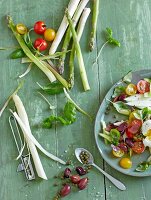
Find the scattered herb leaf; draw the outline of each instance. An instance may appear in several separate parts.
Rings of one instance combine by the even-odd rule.
[[[47,93],[48,94],[52,95],[62,93],[63,91],[63,87],[64,87],[60,82],[56,81],[54,82],[53,82],[49,84],[46,86],[42,86],[38,83],[37,83],[43,91]]]
[[[67,102],[64,108],[64,111],[62,116],[55,116],[51,115],[50,117],[45,119],[43,122],[43,127],[46,128],[51,128],[53,124],[53,122],[59,122],[64,125],[69,125],[76,121],[76,109],[74,105],[70,102]]]

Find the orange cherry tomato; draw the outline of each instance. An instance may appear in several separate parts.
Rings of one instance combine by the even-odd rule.
[[[46,29],[46,31],[44,33],[44,37],[46,41],[51,41],[49,42],[53,41],[56,35],[55,31],[52,29]]]

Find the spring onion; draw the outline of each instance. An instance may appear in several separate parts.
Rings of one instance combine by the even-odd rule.
[[[66,16],[64,16],[59,28],[56,34],[56,36],[50,48],[49,53],[50,54],[54,54],[56,51],[63,37],[68,26],[68,22],[66,18]],[[80,1],[81,0],[70,0],[68,7],[68,10],[71,17],[73,16],[75,12]]]
[[[33,63],[30,63],[28,67],[24,73],[19,76],[19,78],[23,78],[25,76],[31,71]]]
[[[1,117],[4,111],[8,105],[14,94],[16,94],[22,86],[23,84],[23,82],[21,82],[13,93],[9,96],[7,100],[0,111],[0,117]]]
[[[67,53],[71,50],[67,51],[61,52],[56,52],[55,54],[51,55],[44,55],[40,57],[36,57],[39,58],[37,59],[41,61],[42,60],[54,59],[58,59],[58,57],[62,56],[62,55]],[[24,57],[24,59],[23,57],[21,63],[24,63],[22,64],[27,63],[33,62],[28,58],[28,57]]]
[[[90,45],[90,51],[92,51],[95,47],[96,39],[97,25],[98,18],[99,12],[99,0],[93,0],[93,9],[92,24],[92,28],[90,42],[89,47]]]
[[[85,8],[83,12],[78,25],[77,32],[78,41],[80,41],[85,25],[91,10],[89,9],[91,8]],[[71,87],[73,87],[74,81],[74,62],[75,52],[76,54],[75,49],[75,47],[74,42],[72,46],[69,62],[69,66],[70,74],[69,80]]]
[[[89,1],[90,0],[81,0],[81,1],[78,6],[72,19],[73,23],[74,28],[76,26],[83,11]],[[70,29],[70,27],[69,27],[66,33],[62,49],[62,53],[63,52],[67,51],[72,35]],[[66,56],[66,54],[62,54],[62,55],[59,60],[59,66],[58,68],[60,73],[62,74],[64,70],[64,63]]]
[[[80,45],[78,41],[78,39],[75,29],[73,25],[73,23],[70,16],[68,12],[68,11],[67,9],[66,14],[67,18],[69,23],[70,29],[72,33],[73,39],[75,45],[76,53],[78,59],[80,71],[80,73],[83,85],[85,91],[90,90],[90,87],[88,81],[86,72],[84,64],[84,60],[83,59],[81,50]]]

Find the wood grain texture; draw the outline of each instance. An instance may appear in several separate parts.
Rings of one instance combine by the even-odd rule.
[[[91,87],[91,91],[84,93],[79,73],[77,62],[75,62],[76,84],[74,88],[71,92],[71,95],[78,104],[95,118],[98,108],[107,91],[111,86],[114,83],[130,70],[136,70],[150,67],[151,59],[151,28],[150,24],[151,16],[151,0],[101,0],[97,34],[97,49],[92,53],[88,53],[88,44],[91,28],[91,17],[87,23],[84,34],[81,40],[81,46]],[[116,200],[121,199],[146,200],[150,200],[150,178],[136,178],[123,175],[115,170],[110,168],[101,158],[96,147],[93,133],[94,123],[90,123],[86,117],[78,113],[78,119],[73,125],[61,127],[58,123],[50,130],[41,129],[41,121],[52,113],[45,103],[37,93],[38,87],[36,84],[37,81],[43,84],[49,83],[47,79],[35,65],[32,70],[25,79],[25,83],[19,94],[26,108],[34,135],[47,150],[65,159],[73,159],[73,167],[79,165],[74,156],[74,149],[77,147],[84,147],[91,151],[95,158],[96,163],[108,172],[118,178],[126,184],[127,190],[122,192],[117,189],[97,171],[93,170],[89,175],[90,181],[87,190],[79,192],[74,191],[70,196],[66,197],[67,200],[87,200]],[[52,185],[57,181],[53,177],[65,168],[64,167],[52,161],[44,156],[40,153],[41,159],[49,180],[45,181],[38,179],[35,181],[27,182],[23,174],[15,172],[19,161],[15,160],[17,152],[10,130],[8,123],[8,116],[10,115],[8,108],[0,120],[0,150],[1,154],[0,159],[0,200],[36,200],[45,200],[52,199],[58,189]],[[48,26],[57,29],[61,21],[64,14],[64,10],[68,3],[68,0],[45,0],[44,2],[40,0],[12,0],[0,0],[0,5],[1,9],[0,16],[0,46],[15,46],[17,44],[11,32],[7,27],[5,16],[10,13],[16,22],[22,22],[31,28],[36,20],[45,20]],[[22,64],[18,61],[9,59],[10,50],[0,52],[1,73],[0,84],[0,106],[2,106],[6,99],[17,85],[18,75],[22,73],[27,66]],[[94,61],[100,48],[104,42],[103,31],[107,27],[111,27],[114,32],[114,36],[121,41],[121,48],[113,48],[108,46],[104,49],[100,57],[97,65],[93,66]],[[63,94],[58,96],[47,96],[52,104],[57,106],[56,113],[61,113],[66,100]],[[68,61],[65,67],[68,72]],[[13,102],[8,107],[13,108]]]

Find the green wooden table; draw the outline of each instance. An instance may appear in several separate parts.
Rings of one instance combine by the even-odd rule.
[[[130,70],[146,69],[150,67],[151,59],[151,0],[101,0],[97,34],[97,49],[92,53],[88,52],[88,42],[91,29],[91,21],[90,18],[86,26],[84,35],[81,41],[81,46],[91,87],[91,91],[84,93],[79,75],[78,69],[76,69],[76,83],[71,95],[77,103],[95,117],[100,104],[106,93],[111,86],[125,74]],[[95,158],[96,163],[106,171],[123,182],[127,186],[127,190],[122,192],[113,186],[104,176],[94,169],[88,175],[90,179],[88,189],[80,192],[74,192],[65,199],[80,200],[121,200],[150,200],[150,177],[144,178],[137,178],[124,175],[113,169],[103,161],[96,147],[94,137],[94,123],[90,123],[86,117],[78,113],[78,120],[72,125],[63,127],[58,125],[49,130],[42,129],[40,124],[44,117],[47,117],[51,112],[46,104],[37,93],[38,86],[36,84],[37,81],[44,85],[48,82],[46,77],[34,66],[32,70],[27,76],[23,87],[19,94],[25,106],[28,113],[32,130],[34,135],[47,150],[65,159],[69,159],[73,160],[74,166],[78,164],[74,156],[74,149],[77,147],[84,147],[91,151]],[[8,117],[10,114],[7,108],[0,121],[0,150],[1,154],[0,159],[0,200],[45,200],[52,199],[58,188],[53,186],[56,181],[53,177],[65,168],[64,167],[52,161],[40,153],[41,159],[49,180],[43,181],[39,179],[31,182],[26,181],[24,174],[16,173],[18,162],[15,160],[17,152],[10,130],[8,123]],[[14,46],[17,44],[11,32],[7,27],[5,16],[7,14],[11,14],[16,22],[23,22],[28,26],[32,26],[36,20],[44,20],[51,27],[58,28],[64,13],[64,10],[68,3],[68,0],[25,0],[0,0],[0,46]],[[17,85],[17,78],[25,69],[27,65],[23,65],[18,61],[9,59],[10,50],[0,52],[0,64],[1,68],[0,79],[0,105],[2,105],[8,96],[14,89]],[[98,65],[91,67],[103,42],[102,31],[108,26],[113,28],[115,37],[121,41],[121,48],[106,47],[99,59]],[[51,103],[57,106],[57,112],[61,110],[65,102],[64,94],[61,95],[48,97]],[[9,104],[9,108],[13,108],[13,104]]]

